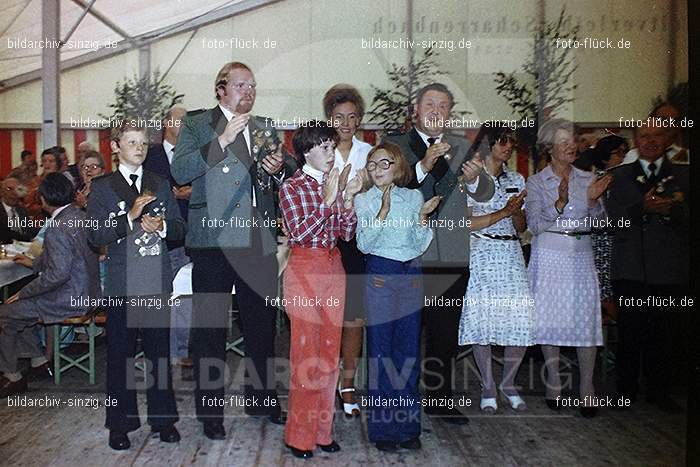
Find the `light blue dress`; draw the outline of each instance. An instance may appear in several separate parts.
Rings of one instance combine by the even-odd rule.
[[[533,320],[534,302],[530,294],[526,269],[520,241],[489,238],[489,236],[516,237],[517,233],[509,216],[486,228],[471,233],[470,245],[470,276],[464,299],[459,329],[459,345],[467,344],[514,346],[528,346],[533,344]],[[472,216],[486,215],[502,209],[506,204],[509,198],[518,194],[525,188],[524,177],[504,167],[503,173],[498,177],[492,177],[496,188],[493,197],[485,202],[477,202],[470,198],[468,204],[472,210]]]

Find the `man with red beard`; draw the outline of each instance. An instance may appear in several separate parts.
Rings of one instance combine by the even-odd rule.
[[[256,80],[250,68],[241,62],[230,62],[222,67],[213,84],[218,105],[212,109],[185,117],[175,150],[170,172],[179,185],[191,184],[192,188],[188,212],[188,231],[186,243],[192,262],[193,316],[190,346],[194,365],[196,413],[207,438],[217,440],[225,439],[223,398],[226,375],[225,348],[232,288],[235,284],[246,351],[245,413],[254,416],[268,416],[271,423],[284,424],[273,378],[268,378],[274,358],[273,349],[275,309],[272,298],[277,295],[277,207],[274,194],[277,185],[294,172],[293,166],[288,166],[271,120],[251,114],[256,95]]]

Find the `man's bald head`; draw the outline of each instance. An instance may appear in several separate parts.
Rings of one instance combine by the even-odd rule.
[[[18,190],[21,186],[20,182],[17,178],[11,177],[6,177],[2,182],[0,186],[2,191],[1,196],[3,202],[9,206],[15,207],[19,205],[20,200],[20,196]]]

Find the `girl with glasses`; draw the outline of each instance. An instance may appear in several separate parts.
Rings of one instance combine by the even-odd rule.
[[[420,190],[406,188],[412,178],[412,169],[398,146],[391,143],[383,143],[370,150],[366,167],[373,187],[356,197],[355,206],[358,218],[357,237],[358,248],[366,255],[367,333],[367,350],[369,362],[369,379],[367,417],[369,439],[382,451],[394,451],[401,447],[407,449],[421,449],[420,396],[418,390],[418,378],[420,366],[420,350],[421,310],[423,306],[423,292],[420,257],[427,249],[433,238],[433,231],[427,225],[428,215],[439,205],[440,197],[436,196],[425,202]],[[391,378],[396,369],[401,369],[401,378]],[[411,369],[404,378],[406,368]]]

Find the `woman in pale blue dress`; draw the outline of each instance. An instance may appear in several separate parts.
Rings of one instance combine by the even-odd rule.
[[[591,238],[591,226],[603,222],[606,216],[600,197],[607,189],[612,179],[609,174],[598,178],[593,174],[571,166],[576,157],[573,124],[565,119],[552,119],[543,125],[538,131],[538,148],[551,161],[544,169],[530,177],[527,182],[528,195],[525,204],[529,228],[533,234],[532,251],[528,271],[532,293],[535,301],[535,325],[536,343],[541,345],[547,370],[545,403],[553,410],[559,410],[558,397],[561,393],[561,380],[559,374],[559,346],[576,347],[580,376],[581,414],[585,417],[595,417],[596,409],[591,405],[594,394],[593,376],[597,346],[603,345],[598,277],[595,266]]]
[[[482,389],[480,407],[483,412],[492,413],[497,410],[497,391],[492,372],[491,345],[505,346],[503,375],[500,390],[514,410],[524,411],[527,406],[514,387],[514,381],[527,347],[533,344],[533,301],[530,295],[525,263],[518,235],[525,230],[526,225],[524,213],[521,208],[523,203],[525,183],[523,176],[505,167],[516,144],[515,132],[504,127],[491,125],[482,129],[480,134],[488,144],[488,154],[485,159],[485,169],[494,180],[495,190],[493,197],[485,202],[468,201],[471,209],[470,276],[465,296],[459,331],[459,345],[472,345],[474,357],[482,379]],[[475,145],[479,146],[481,138],[477,137]]]

